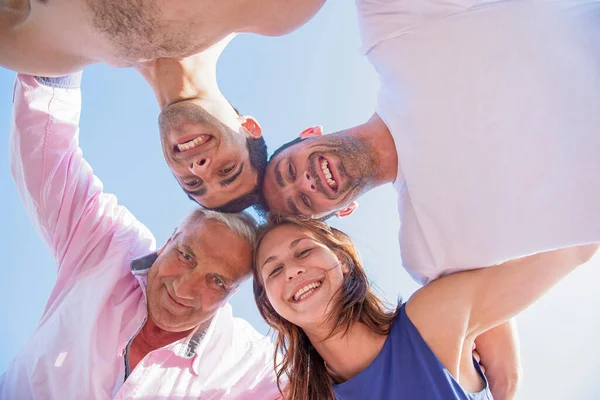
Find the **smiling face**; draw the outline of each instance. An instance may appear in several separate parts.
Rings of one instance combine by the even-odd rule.
[[[236,124],[236,118],[232,118],[229,125],[223,123],[209,112],[199,100],[186,100],[165,107],[159,117],[160,134],[163,152],[166,162],[184,191],[202,206],[211,209],[217,208],[243,195],[254,191],[258,181],[257,173],[251,165],[243,127],[241,123],[237,123],[237,132],[229,126]]]
[[[284,224],[273,229],[264,236],[257,251],[256,258],[258,274],[263,285],[269,301],[273,308],[281,317],[294,324],[303,328],[314,326],[319,326],[325,321],[335,302],[331,300],[339,294],[344,282],[344,275],[347,271],[347,266],[339,260],[335,253],[319,241],[308,230],[289,224]]]
[[[249,275],[251,268],[252,249],[249,242],[220,223],[212,219],[200,218],[188,223],[179,230],[159,252],[159,256],[148,272],[147,295],[149,316],[157,327],[170,332],[184,332],[210,320],[219,308],[225,304],[241,282]]]
[[[322,217],[343,208],[372,187],[377,173],[377,162],[371,145],[364,141],[339,133],[307,138],[283,150],[271,158],[267,167],[263,188],[263,193],[269,210],[284,215],[301,215],[315,217]]]

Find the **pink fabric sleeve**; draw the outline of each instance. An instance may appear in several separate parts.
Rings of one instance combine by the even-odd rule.
[[[13,178],[27,212],[56,259],[58,270],[58,283],[72,277],[83,269],[91,268],[116,246],[133,244],[131,234],[140,236],[148,240],[155,240],[143,225],[136,221],[126,208],[119,206],[114,195],[103,193],[101,183],[83,157],[78,138],[79,131],[78,127],[81,107],[81,89],[56,88],[40,84],[34,77],[18,74],[15,85],[10,140],[10,161]]]

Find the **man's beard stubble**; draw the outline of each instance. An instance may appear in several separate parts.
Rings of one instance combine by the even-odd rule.
[[[339,158],[340,164],[336,165],[338,172],[346,181],[346,187],[338,187],[338,195],[348,191],[357,192],[352,194],[352,200],[367,191],[374,187],[374,182],[381,169],[377,160],[376,153],[373,147],[368,141],[353,137],[343,136],[341,132],[337,134],[332,134],[319,138],[327,140],[317,146],[319,147],[309,157],[309,172],[311,176],[315,177],[319,176],[317,169],[319,165],[318,158],[323,154],[333,154]],[[327,195],[328,191],[323,186],[323,182],[319,179],[315,179],[317,185],[320,192]]]

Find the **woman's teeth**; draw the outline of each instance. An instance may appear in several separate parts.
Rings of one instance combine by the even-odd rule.
[[[335,190],[337,188],[337,184],[332,175],[329,169],[329,166],[327,161],[326,160],[322,160],[321,165],[322,170],[325,176],[327,183],[331,188]]]
[[[177,149],[180,151],[186,151],[196,147],[206,142],[210,137],[209,135],[200,135],[200,136],[194,139],[187,142],[181,144],[177,144]]]
[[[316,282],[307,285],[297,291],[293,298],[295,301],[299,301],[306,297],[310,294],[314,292],[321,284],[320,282]]]

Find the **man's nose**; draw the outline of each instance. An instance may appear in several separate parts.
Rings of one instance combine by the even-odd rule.
[[[299,276],[305,273],[306,271],[304,267],[296,265],[289,265],[286,269],[286,278],[289,282],[290,281]]]
[[[192,301],[196,298],[198,288],[201,286],[198,277],[195,277],[194,274],[185,274],[179,276],[173,283],[174,294],[179,298]]]
[[[200,178],[208,184],[209,184],[212,179],[212,175],[210,167],[211,167],[211,161],[210,157],[201,157],[192,161],[189,166],[189,169],[191,173]]]
[[[316,192],[317,190],[315,179],[313,179],[313,178],[308,171],[305,171],[302,175],[299,180],[299,183],[301,190],[308,192]]]

